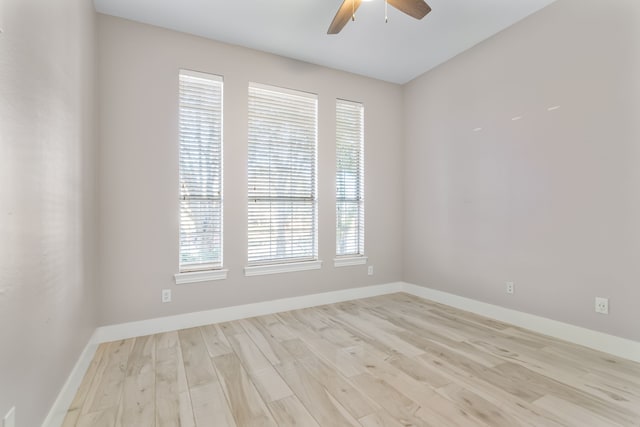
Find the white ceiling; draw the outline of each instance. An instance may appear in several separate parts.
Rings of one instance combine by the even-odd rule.
[[[327,35],[326,30],[343,0],[94,0],[97,11],[108,14],[268,52],[395,83],[405,83],[551,3],[556,0],[427,0],[433,11],[419,22],[389,6],[389,23],[384,23],[384,0],[363,2],[356,14],[356,21],[348,23],[339,35]]]

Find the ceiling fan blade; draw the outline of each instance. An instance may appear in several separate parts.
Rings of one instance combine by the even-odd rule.
[[[337,12],[326,34],[338,34],[351,18],[360,5],[362,0],[344,0]]]
[[[390,5],[410,16],[411,16],[417,19],[421,19],[425,16],[431,11],[431,7],[423,0],[387,0]]]

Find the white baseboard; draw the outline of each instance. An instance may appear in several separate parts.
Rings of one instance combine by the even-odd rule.
[[[537,332],[546,335],[634,361],[640,363],[640,342],[635,341],[588,329],[554,320],[490,304],[425,287],[404,283],[403,288],[404,292],[423,298],[467,311]]]
[[[41,427],[57,427],[61,426],[68,410],[71,404],[97,349],[98,345],[95,339],[95,332],[85,347],[71,372],[43,423]]]
[[[105,326],[97,328],[94,338],[96,343],[106,342],[187,328],[257,316],[357,299],[403,291],[404,283],[396,282],[385,284],[368,286],[281,299],[209,310],[127,323]]]
[[[402,282],[355,288],[229,307],[101,327],[97,329],[93,337],[94,344],[222,322],[345,301],[398,292],[404,292],[420,297],[518,326],[543,334],[631,360],[640,362],[640,343],[630,340],[550,319],[424,287]]]
[[[275,300],[152,319],[100,327],[95,332],[82,353],[43,424],[43,427],[59,427],[72,401],[99,343],[112,341],[245,318],[363,298],[398,292],[405,292],[413,295],[528,329],[540,333],[634,361],[640,362],[640,343],[630,340],[491,304],[424,287],[402,282],[390,283]]]

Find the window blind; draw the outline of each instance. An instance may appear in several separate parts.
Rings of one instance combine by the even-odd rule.
[[[362,104],[338,99],[336,103],[336,255],[341,256],[364,255],[364,113],[364,108]]]
[[[248,172],[248,265],[287,263],[317,259],[317,205],[316,182],[317,110],[317,95],[251,83],[249,87]]]
[[[181,272],[194,271],[220,268],[222,264],[222,128],[223,82],[222,77],[189,71],[181,70],[179,76],[179,169],[180,191],[179,262]]]

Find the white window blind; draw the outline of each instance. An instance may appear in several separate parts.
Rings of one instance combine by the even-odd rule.
[[[215,269],[222,267],[222,122],[223,82],[221,77],[189,71],[181,70],[179,76],[179,160],[180,202],[179,263],[181,272]]]
[[[250,83],[249,88],[248,173],[248,265],[272,264],[317,260],[317,210],[316,177],[317,115],[317,95]]]
[[[336,103],[336,255],[341,256],[355,256],[364,254],[364,110],[363,104],[338,99]]]

